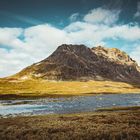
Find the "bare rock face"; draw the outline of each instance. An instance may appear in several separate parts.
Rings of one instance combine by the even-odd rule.
[[[92,48],[92,51],[96,54],[104,57],[110,59],[108,60],[114,62],[118,64],[132,66],[136,67],[136,68],[140,73],[140,68],[136,62],[135,60],[134,60],[128,55],[124,52],[119,50],[120,49],[114,48],[107,48],[100,46]]]
[[[118,64],[119,64],[126,65],[124,64],[132,66],[133,65],[137,65],[136,61],[135,61],[131,58],[124,52],[123,52],[116,48],[105,48],[101,46],[96,47],[92,48],[92,51],[96,54],[104,57],[109,59],[110,61],[115,62]]]
[[[60,46],[59,46],[54,53],[47,58],[26,68],[17,74],[15,75],[18,77],[22,78],[26,76],[26,77],[35,78],[41,78],[49,80],[102,80],[121,81],[131,83],[140,83],[140,76],[139,67],[136,62],[129,57],[125,52],[122,52],[118,49],[108,49],[100,46],[91,49],[83,45],[68,45],[64,44]]]

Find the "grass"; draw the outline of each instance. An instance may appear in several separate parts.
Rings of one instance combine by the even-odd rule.
[[[103,111],[91,113],[72,114],[60,115],[53,115],[26,117],[5,118],[1,118],[0,121],[0,136],[1,140],[56,140],[109,140],[139,140],[140,136],[140,108],[136,110],[132,108],[128,108],[126,112],[124,108],[120,113],[118,108],[116,112],[112,111],[106,112],[108,111]]]
[[[102,81],[89,81],[85,82],[75,81],[54,81],[36,80],[32,80],[22,81],[24,80],[19,81],[3,79],[4,80],[0,80],[0,97],[2,97],[6,95],[9,96],[15,95],[15,97],[21,96],[24,97],[30,97],[28,96],[34,97],[39,96],[58,95],[87,95],[91,94],[108,93],[140,93],[140,87],[121,82]]]

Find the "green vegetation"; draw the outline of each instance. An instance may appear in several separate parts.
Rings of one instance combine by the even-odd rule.
[[[4,80],[0,80],[0,97],[3,97],[7,95],[7,97],[12,95],[16,97],[30,97],[54,95],[86,95],[90,94],[109,93],[140,93],[140,87],[134,86],[126,83],[120,82],[102,81],[89,81],[85,82],[75,81],[54,81],[36,80],[16,80],[2,79]]]
[[[140,107],[136,109],[130,107],[120,111],[117,108],[117,111],[108,111],[110,112],[105,111],[90,113],[73,114],[59,115],[34,116],[26,117],[3,118],[0,119],[0,138],[3,140],[37,140],[94,140],[92,139],[101,140],[101,139],[108,140],[138,140],[140,137]]]

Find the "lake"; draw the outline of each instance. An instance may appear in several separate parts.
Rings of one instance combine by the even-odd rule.
[[[0,116],[7,116],[26,115],[34,115],[53,114],[74,113],[86,112],[90,111],[94,111],[100,108],[116,107],[129,106],[140,106],[140,94],[103,94],[103,95],[83,96],[62,97],[52,98],[32,99],[16,100],[0,100]]]

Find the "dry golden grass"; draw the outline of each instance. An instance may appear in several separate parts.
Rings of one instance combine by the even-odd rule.
[[[0,136],[1,140],[56,140],[139,140],[140,136],[140,110],[134,110],[130,109],[130,110],[118,112],[110,112],[86,113],[77,114],[59,115],[54,115],[27,117],[5,118],[1,118],[0,121]]]
[[[38,96],[57,95],[86,95],[90,94],[107,93],[140,93],[140,87],[137,87],[126,83],[120,82],[102,81],[89,81],[85,82],[75,81],[54,81],[36,80],[19,81],[11,80],[0,80],[0,95],[13,94],[23,96]]]

